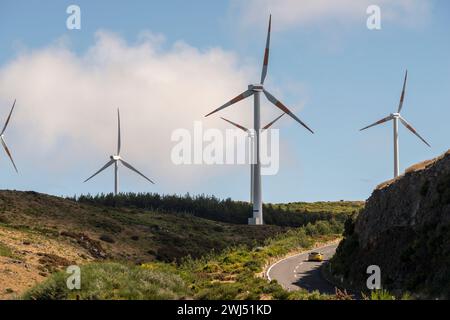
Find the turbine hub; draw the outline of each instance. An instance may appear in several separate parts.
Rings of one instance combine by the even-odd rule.
[[[110,157],[111,159],[116,161],[121,159],[122,158],[118,155],[111,155]]]
[[[248,89],[253,91],[255,92],[259,92],[263,91],[264,88],[262,84],[250,84],[248,87]]]

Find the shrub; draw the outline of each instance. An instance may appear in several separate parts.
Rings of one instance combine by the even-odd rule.
[[[144,299],[148,300],[159,299],[180,299],[188,296],[188,290],[184,281],[177,275],[162,272],[148,269],[136,266],[129,266],[117,263],[93,263],[81,266],[81,290],[70,290],[67,288],[66,281],[68,275],[64,272],[58,272],[41,284],[31,289],[24,295],[23,299],[42,300],[79,299],[99,300],[97,299],[130,299],[137,300]]]

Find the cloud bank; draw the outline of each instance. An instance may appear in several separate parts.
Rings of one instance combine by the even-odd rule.
[[[212,127],[224,128],[229,127],[215,116],[204,120],[204,115],[245,89],[254,72],[250,69],[239,65],[236,56],[219,48],[212,48],[201,51],[181,41],[167,46],[162,36],[144,33],[135,44],[129,44],[115,34],[98,31],[94,45],[81,55],[73,53],[68,46],[60,43],[44,48],[22,53],[0,69],[0,103],[1,117],[5,119],[14,98],[17,98],[17,105],[6,135],[19,169],[31,166],[43,172],[53,172],[47,179],[57,174],[63,175],[81,172],[80,181],[98,169],[116,149],[117,129],[116,109],[120,107],[122,124],[122,153],[124,158],[157,182],[170,181],[200,180],[208,175],[217,175],[226,170],[213,167],[209,169],[200,166],[176,167],[171,163],[170,152],[174,144],[170,140],[172,130],[179,128],[192,129],[194,121],[202,120],[205,128]],[[250,119],[251,99],[231,109],[233,119]],[[111,171],[105,174],[113,176]]]

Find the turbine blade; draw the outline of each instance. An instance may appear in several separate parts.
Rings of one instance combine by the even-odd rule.
[[[121,159],[120,160],[120,161],[124,166],[138,174],[150,182],[150,183],[154,184],[154,182],[148,178],[143,174],[133,167],[128,163]]]
[[[247,132],[250,130],[240,125],[225,118],[221,117],[221,119],[227,122],[240,129],[246,132]]]
[[[403,125],[414,134],[428,146],[431,147],[431,145],[423,138],[420,135],[404,118],[400,117],[400,120]]]
[[[405,95],[406,83],[407,81],[408,71],[406,70],[403,86],[402,92],[401,95],[398,109],[398,113],[400,113],[401,109],[402,109]]]
[[[84,181],[85,182],[86,182],[104,170],[110,166],[116,161],[112,159],[113,160],[111,160],[107,163],[99,170],[91,176]]]
[[[12,113],[14,109],[16,103],[16,99],[15,99],[9,114],[2,130],[0,134],[1,136],[4,133],[10,120]]]
[[[220,107],[211,112],[204,117],[206,117],[225,108],[234,104],[254,94],[252,90],[246,90],[246,91],[239,95],[234,98]]]
[[[119,109],[117,109],[118,121],[118,140],[117,151],[117,155],[120,155],[121,145],[121,135],[120,120],[120,116]]]
[[[264,125],[263,130],[265,130],[269,128],[277,121],[286,114],[284,113],[282,114],[272,121],[265,126]]]
[[[296,116],[282,103],[276,98],[274,96],[264,89],[263,91],[268,100],[273,104],[291,117],[295,120],[312,133],[314,134],[314,132],[303,122]]]
[[[389,116],[382,119],[372,124],[361,129],[359,130],[362,131],[369,128],[383,123],[393,119],[393,118],[390,114]]]
[[[269,58],[270,43],[271,29],[271,14],[269,18],[269,23],[267,37],[265,50],[263,64],[261,76],[261,84],[264,84],[265,79],[267,74]]]
[[[18,170],[15,164],[9,149],[7,146],[5,141],[4,140],[3,136],[0,135],[0,139],[3,146],[14,167],[15,170],[18,174]]]

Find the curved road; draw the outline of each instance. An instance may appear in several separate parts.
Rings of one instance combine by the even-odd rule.
[[[277,280],[287,291],[297,290],[303,288],[309,291],[317,290],[322,293],[333,294],[335,293],[335,287],[328,282],[322,277],[320,269],[321,265],[333,256],[338,245],[338,243],[334,243],[325,246],[313,249],[303,253],[299,254],[280,260],[268,268],[267,275],[269,281],[273,279]],[[324,256],[324,262],[308,262],[308,254],[313,251],[321,252]]]

